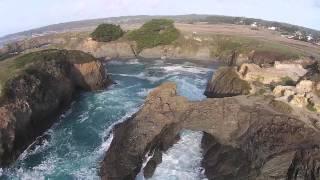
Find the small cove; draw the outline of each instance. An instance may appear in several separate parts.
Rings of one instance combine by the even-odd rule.
[[[179,95],[184,96],[193,101],[201,100],[205,98],[203,94],[207,81],[218,65],[201,64],[190,61],[139,60],[133,59],[134,60],[120,61],[113,60],[106,63],[106,67],[113,80],[117,83],[107,89],[94,92],[85,92],[80,94],[73,102],[69,110],[62,115],[54,126],[45,133],[46,137],[42,144],[37,146],[31,150],[24,152],[13,166],[6,169],[2,169],[0,179],[67,179],[99,179],[97,172],[104,153],[108,148],[112,139],[111,129],[114,124],[123,121],[137,111],[143,104],[144,100],[149,92],[163,82],[168,81],[172,81],[177,83]],[[191,139],[187,132],[185,140]],[[172,179],[178,179],[180,176],[173,177]],[[195,137],[201,136],[196,132]]]

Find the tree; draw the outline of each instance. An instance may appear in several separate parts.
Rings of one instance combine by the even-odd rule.
[[[137,51],[139,52],[144,49],[147,48],[151,48],[155,47],[159,45],[166,45],[170,44],[174,41],[179,37],[180,33],[174,26],[174,22],[172,20],[162,19],[154,19],[152,20],[147,22],[140,28],[136,30],[129,32],[128,36],[129,40],[134,40],[137,44]]]
[[[108,42],[116,40],[123,36],[124,32],[119,25],[109,24],[100,24],[94,31],[91,35],[92,39],[96,41],[103,42]]]

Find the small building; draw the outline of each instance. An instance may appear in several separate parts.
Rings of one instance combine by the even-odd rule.
[[[251,27],[255,28],[258,27],[257,22],[255,22],[251,24]]]
[[[299,40],[302,40],[304,37],[303,33],[300,31],[296,31],[295,34],[295,38]]]
[[[296,37],[294,35],[290,35],[286,37],[289,39],[294,39]]]
[[[273,31],[277,30],[277,27],[271,26],[273,27],[268,27],[269,30],[273,30]]]
[[[307,36],[307,40],[310,41],[314,40],[313,39],[313,36],[311,34]]]
[[[202,39],[199,37],[195,37],[193,38],[195,41],[202,42]]]

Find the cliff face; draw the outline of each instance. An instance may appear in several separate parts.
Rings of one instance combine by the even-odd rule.
[[[206,60],[216,59],[211,56],[211,52],[209,48],[204,44],[196,48],[175,46],[176,45],[169,45],[159,46],[152,48],[144,49],[138,54],[135,49],[136,43],[129,41],[119,41],[107,43],[101,43],[94,41],[91,39],[84,40],[75,47],[69,47],[69,49],[75,49],[83,51],[92,53],[95,57],[120,58],[135,58],[137,57],[154,59],[152,58],[182,59]]]
[[[319,143],[320,129],[315,125],[319,121],[298,112],[284,113],[271,106],[268,100],[261,97],[239,96],[227,98],[209,99],[199,102],[190,102],[176,94],[176,86],[170,83],[162,85],[153,91],[148,97],[145,105],[140,111],[127,121],[117,126],[114,131],[114,138],[102,164],[100,172],[102,179],[134,179],[141,167],[145,155],[149,152],[154,152],[157,160],[151,160],[145,168],[148,177],[152,172],[153,166],[161,161],[161,155],[168,147],[174,143],[178,133],[183,128],[198,131],[203,131],[205,134],[202,141],[204,157],[202,164],[208,179],[238,179],[249,180],[264,179],[318,179],[320,175],[318,170],[320,162]]]
[[[22,151],[26,149],[32,142],[48,128],[52,125],[56,116],[71,102],[73,96],[79,90],[97,90],[105,87],[110,81],[106,76],[103,66],[98,60],[87,54],[77,51],[53,50],[36,52],[35,54],[27,55],[33,63],[28,64],[18,75],[6,82],[0,108],[0,162],[1,166],[5,166],[16,159]],[[25,61],[25,57],[16,60]]]

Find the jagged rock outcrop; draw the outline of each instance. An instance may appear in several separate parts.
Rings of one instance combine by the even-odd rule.
[[[179,123],[179,120],[183,114],[182,112],[187,108],[188,104],[186,98],[176,96],[177,92],[175,84],[170,83],[164,85],[150,93],[145,102],[144,108],[142,109],[125,122],[118,125],[114,128],[114,138],[102,164],[100,174],[103,179],[109,180],[134,179],[140,170],[146,153],[156,151],[161,151],[165,150],[173,144],[176,139],[181,127]]]
[[[221,68],[214,74],[212,78],[209,82],[206,89],[204,94],[208,97],[213,98],[218,98],[229,97],[238,95],[242,95],[249,94],[249,93],[251,89],[250,84],[240,78],[239,74],[237,73],[235,68],[231,67],[224,67],[226,68]]]
[[[128,41],[129,42],[114,42],[104,43],[95,41],[90,38],[84,40],[80,43],[78,43],[76,47],[69,47],[69,49],[75,49],[80,50],[85,52],[89,52],[98,58],[106,57],[109,58],[134,58],[137,56],[132,48],[132,42]]]
[[[141,167],[145,154],[158,150],[165,150],[173,142],[181,128],[205,132],[202,144],[204,152],[203,166],[208,179],[250,179],[272,179],[319,179],[320,158],[319,145],[320,130],[317,126],[319,118],[311,117],[301,112],[281,111],[266,99],[258,96],[240,96],[225,98],[209,99],[199,102],[189,102],[184,97],[176,96],[174,84],[164,84],[159,87],[148,96],[145,106],[129,120],[117,126],[114,131],[114,139],[102,163],[101,172],[102,179],[134,179]],[[170,133],[164,133],[170,128]]]
[[[71,101],[73,96],[80,90],[96,90],[106,87],[110,82],[105,73],[103,65],[91,55],[78,51],[54,50],[47,50],[28,54],[15,60],[19,62],[25,61],[25,67],[14,77],[6,82],[0,106],[0,165],[5,166],[9,164],[17,158],[21,152],[27,148],[32,142],[48,128],[52,125],[56,117]]]
[[[276,61],[273,67],[262,68],[259,66],[255,64],[242,64],[239,68],[239,74],[241,74],[241,78],[249,82],[259,81],[260,82],[264,84],[278,83],[283,81],[285,80],[289,80],[293,82],[291,83],[295,83],[302,77],[307,73],[307,70],[302,67],[302,65],[298,64],[284,64]]]
[[[258,65],[267,64],[272,64],[276,62],[277,61],[282,61],[290,59],[290,57],[286,56],[288,55],[284,53],[280,53],[276,51],[252,51],[249,56],[249,58],[250,62]]]

